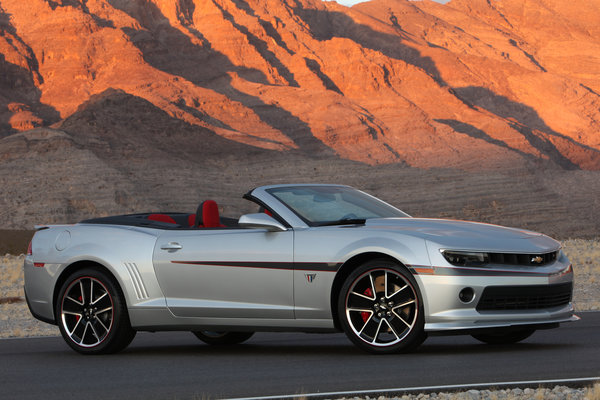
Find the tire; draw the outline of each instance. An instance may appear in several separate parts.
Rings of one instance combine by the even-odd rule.
[[[535,329],[521,329],[519,330],[506,330],[500,331],[493,333],[487,333],[473,334],[472,337],[484,343],[493,345],[512,344],[517,343],[526,339],[532,335],[535,331]]]
[[[57,321],[61,334],[68,345],[77,352],[90,355],[115,353],[122,350],[130,344],[136,333],[131,327],[124,297],[120,288],[113,278],[99,268],[93,267],[86,267],[71,274],[60,288],[56,303],[56,311]]]
[[[253,336],[254,332],[225,332],[203,331],[193,331],[192,333],[199,339],[204,342],[211,345],[233,345],[241,343],[247,340],[252,336]]]
[[[422,299],[417,283],[409,272],[404,268],[396,263],[386,260],[374,260],[365,263],[350,274],[342,286],[338,299],[338,314],[342,328],[350,340],[357,346],[365,351],[377,354],[389,354],[413,351],[427,338],[424,332],[424,316]]]

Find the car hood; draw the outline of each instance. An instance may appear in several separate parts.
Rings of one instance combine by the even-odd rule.
[[[534,253],[558,250],[560,243],[542,234],[522,229],[512,228],[489,224],[465,221],[441,219],[415,218],[381,218],[366,220],[365,227],[373,229],[392,231],[422,238],[448,248],[470,250],[468,249],[504,252],[530,252]]]

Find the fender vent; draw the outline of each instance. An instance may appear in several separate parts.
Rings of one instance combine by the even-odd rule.
[[[134,263],[124,263],[125,266],[128,272],[135,290],[136,296],[138,300],[143,300],[149,298],[149,296],[145,287],[142,279],[136,264]]]

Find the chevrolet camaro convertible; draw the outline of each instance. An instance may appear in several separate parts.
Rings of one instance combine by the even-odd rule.
[[[432,334],[469,334],[483,342],[494,344],[518,342],[530,336],[535,330],[557,327],[559,323],[577,320],[572,304],[573,269],[558,242],[540,233],[492,225],[452,220],[413,218],[387,203],[346,185],[277,185],[254,188],[243,197],[256,204],[256,213],[243,215],[238,219],[220,217],[218,205],[212,200],[203,201],[195,214],[172,213],[134,214],[86,220],[74,225],[41,226],[33,237],[24,263],[26,298],[32,314],[40,320],[58,325],[65,341],[77,352],[88,354],[112,353],[126,348],[137,331],[187,330],[208,344],[237,344],[247,339],[256,331],[344,332],[356,346],[374,353],[392,353],[413,350]]]

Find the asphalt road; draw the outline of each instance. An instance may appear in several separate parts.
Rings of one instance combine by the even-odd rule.
[[[405,355],[375,356],[362,353],[340,334],[258,333],[245,344],[225,348],[206,346],[188,332],[164,333],[139,333],[129,349],[116,355],[102,356],[82,356],[75,353],[59,338],[0,339],[0,399],[207,399],[392,388],[513,381],[591,377],[600,376],[600,312],[581,313],[582,321],[563,325],[557,329],[538,332],[522,343],[508,346],[492,346],[481,344],[468,336],[430,337],[417,352]]]

